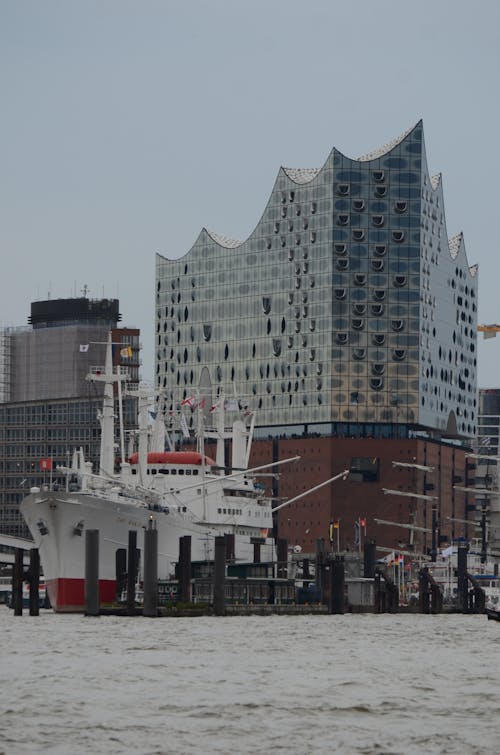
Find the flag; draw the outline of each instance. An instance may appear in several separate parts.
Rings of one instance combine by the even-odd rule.
[[[217,401],[216,403],[211,406],[209,410],[211,413],[218,409],[220,405],[220,401]]]
[[[196,404],[196,400],[194,396],[189,396],[180,402],[180,406],[189,406],[190,408],[194,408]]]
[[[333,524],[333,528],[335,529],[339,529],[339,520],[337,519],[338,520],[334,520]]]
[[[360,541],[360,525],[359,521],[355,521],[354,524],[354,543],[355,545],[359,545]]]
[[[366,528],[367,521],[366,518],[360,518],[359,521],[360,526]]]
[[[397,560],[399,566],[402,567],[404,566],[404,555],[402,554],[400,554]]]
[[[80,344],[79,349],[80,353],[84,353],[88,352],[89,348],[89,344]]]
[[[132,355],[132,350],[131,346],[127,346],[121,349],[120,350],[120,356],[126,358],[130,358]]]
[[[334,538],[333,535],[334,534],[333,531],[334,525],[333,521],[330,521],[329,528],[329,538],[331,543],[333,543]]]
[[[52,470],[52,459],[50,458],[39,459],[39,467],[41,471],[48,471]]]

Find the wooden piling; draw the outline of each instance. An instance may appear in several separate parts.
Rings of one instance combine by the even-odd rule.
[[[215,552],[214,575],[214,612],[216,616],[221,616],[225,615],[225,581],[226,559],[226,545],[224,536],[215,536]]]
[[[137,574],[137,531],[131,529],[128,533],[128,554],[127,577],[127,599],[126,606],[128,615],[135,615],[136,584]]]
[[[14,555],[14,561],[12,573],[12,602],[15,616],[21,616],[23,611],[22,599],[23,585],[23,560],[24,552],[22,548],[15,548]]]
[[[375,574],[376,552],[376,544],[374,540],[365,541],[364,548],[364,553],[363,574],[364,578],[374,578]]]
[[[191,536],[189,535],[179,537],[179,551],[178,574],[178,581],[179,587],[178,594],[178,598],[181,603],[191,603]]]
[[[100,607],[99,594],[99,531],[96,529],[85,529],[85,615],[90,616],[98,616]]]
[[[30,555],[29,580],[29,608],[30,616],[39,616],[39,609],[40,605],[39,594],[40,568],[40,563],[39,552],[37,548],[30,548]]]
[[[343,557],[336,556],[330,563],[331,570],[330,575],[330,612],[333,614],[344,614],[345,608],[345,566]]]
[[[156,617],[158,614],[158,578],[157,574],[158,534],[157,529],[152,527],[152,521],[144,534],[144,592],[143,615],[149,617]]]

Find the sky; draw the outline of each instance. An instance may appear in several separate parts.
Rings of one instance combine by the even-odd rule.
[[[479,323],[500,323],[500,259],[496,226],[500,202],[500,96],[500,3],[496,0],[355,0],[246,0],[0,0],[0,252],[3,263],[0,278],[0,326],[26,325],[32,300],[82,296],[119,298],[124,324],[142,329],[143,378],[151,381],[154,369],[154,284],[156,251],[171,259],[185,255],[203,226],[242,241],[252,232],[266,205],[279,167],[321,167],[333,147],[354,158],[386,144],[423,118],[430,174],[442,172],[448,235],[463,231],[469,264],[479,264]],[[479,387],[500,387],[500,336],[478,343]]]

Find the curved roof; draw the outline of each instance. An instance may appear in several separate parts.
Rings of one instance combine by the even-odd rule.
[[[282,169],[287,176],[293,181],[298,184],[303,184],[308,183],[314,179],[319,173],[321,169],[319,168],[295,168],[283,167]]]
[[[383,146],[375,150],[357,158],[357,161],[364,162],[373,160],[378,158],[384,155],[395,147],[400,143],[414,130],[415,126],[412,126],[399,136],[393,139],[387,143]]]
[[[463,241],[463,233],[461,232],[457,234],[449,239],[449,249],[450,255],[452,259],[456,259],[462,245]]]
[[[217,233],[214,231],[206,229],[206,231],[210,238],[221,246],[227,248],[235,248],[241,245],[243,242]]]

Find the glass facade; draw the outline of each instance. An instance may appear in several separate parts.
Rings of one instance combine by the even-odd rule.
[[[428,175],[421,122],[391,145],[354,161],[334,149],[321,169],[281,169],[262,217],[248,240],[239,243],[204,230],[184,258],[172,260],[156,255],[156,383],[164,390],[172,407],[201,387],[214,393],[219,385],[232,392],[232,383],[253,409],[258,409],[258,424],[265,427],[322,423],[377,424],[422,427],[467,438],[476,433],[476,375],[477,281],[475,268],[469,268],[461,235],[447,241],[441,181]]]

